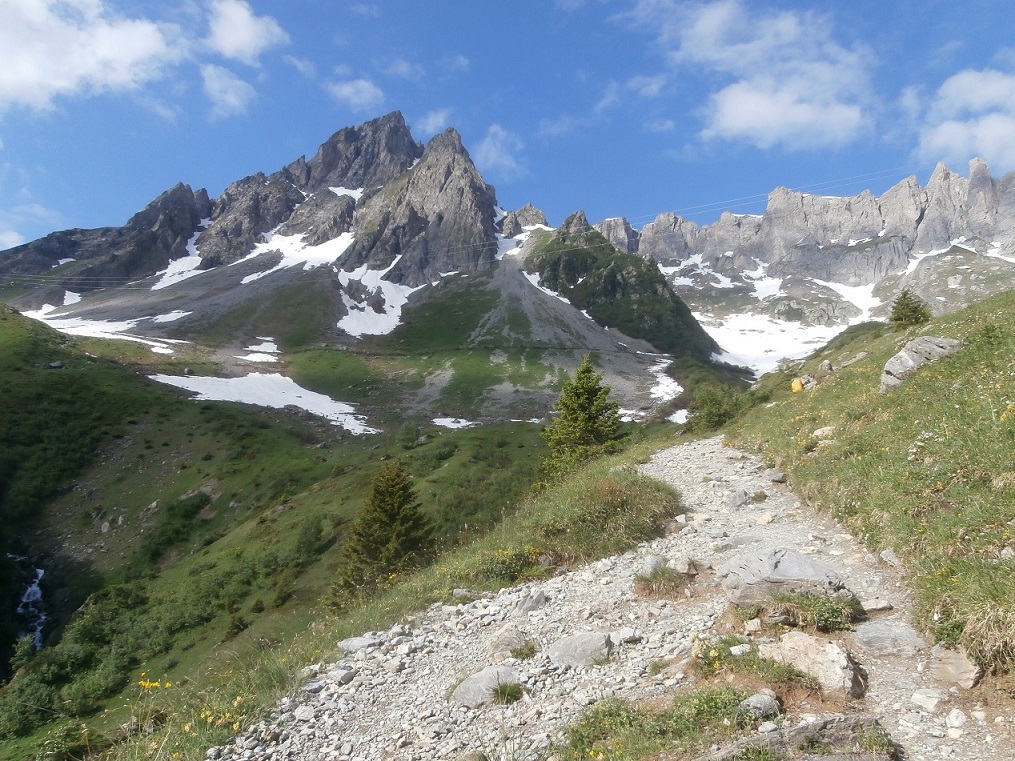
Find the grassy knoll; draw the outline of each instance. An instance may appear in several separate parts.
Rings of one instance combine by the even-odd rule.
[[[791,373],[775,373],[762,380],[762,390],[771,393],[771,403],[754,408],[727,432],[730,443],[758,450],[788,471],[795,490],[843,521],[874,550],[892,549],[905,560],[916,599],[916,619],[940,641],[964,645],[978,661],[1003,670],[1011,669],[1015,652],[1015,587],[1010,583],[1015,562],[1001,552],[1015,543],[1015,293],[1009,292],[918,327],[896,332],[881,325],[859,326],[844,334]],[[939,335],[963,340],[963,350],[922,370],[887,395],[878,393],[882,365],[907,341],[919,335]],[[792,376],[811,372],[821,380],[814,390],[791,394]],[[828,375],[817,368],[825,358],[838,367],[863,351],[868,355]],[[818,438],[813,432],[832,426]]]

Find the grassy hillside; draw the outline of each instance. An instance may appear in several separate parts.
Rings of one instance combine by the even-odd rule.
[[[730,428],[729,443],[761,451],[788,471],[793,487],[817,506],[833,512],[875,551],[891,549],[905,561],[916,598],[916,620],[940,641],[965,645],[979,661],[1006,671],[1015,663],[1015,559],[1011,556],[1015,542],[1015,292],[1009,292],[918,327],[899,332],[877,323],[852,328],[791,372],[774,373],[761,380],[762,391],[770,393],[771,403],[754,409]],[[886,360],[917,335],[938,335],[963,340],[964,349],[923,369],[888,394],[879,393],[879,377]],[[791,378],[806,373],[814,374],[820,382],[813,390],[792,394]],[[824,359],[838,369],[828,374],[818,368]]]
[[[319,616],[343,545],[343,528],[358,512],[377,465],[389,456],[402,456],[417,480],[419,492],[446,549],[481,534],[510,514],[535,472],[542,448],[537,426],[525,422],[461,430],[441,430],[423,421],[401,421],[380,435],[356,438],[320,421],[228,403],[196,403],[115,364],[86,355],[68,339],[11,311],[0,315],[4,392],[1,428],[4,550],[16,550],[46,570],[44,593],[51,620],[45,648],[33,656],[20,650],[14,665],[19,674],[0,690],[0,758],[26,758],[59,727],[77,727],[82,719],[104,733],[123,721],[121,689],[131,690],[141,669],[184,685],[236,655],[222,643],[286,642]],[[342,399],[375,389],[384,380],[356,357],[309,351],[297,365]],[[4,586],[6,666],[21,622],[11,616],[23,583],[8,566]],[[167,369],[159,358],[148,353],[142,372]],[[89,348],[119,355],[119,349],[88,339]]]

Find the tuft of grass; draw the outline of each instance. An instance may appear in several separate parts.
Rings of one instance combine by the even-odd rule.
[[[830,632],[850,629],[855,621],[864,619],[863,607],[855,596],[841,597],[834,595],[820,595],[812,593],[791,594],[775,593],[768,608],[771,613],[787,618],[792,625],[811,628],[821,632]]]
[[[565,742],[556,749],[556,757],[564,761],[639,759],[655,757],[662,751],[678,751],[685,755],[698,752],[721,740],[727,740],[743,733],[753,724],[751,717],[739,704],[749,694],[730,687],[703,688],[677,696],[669,706],[656,709],[631,704],[616,698],[603,700],[589,709],[567,730]]]
[[[513,682],[498,683],[492,693],[492,698],[495,703],[501,705],[509,705],[521,699],[523,695],[523,688],[519,683]]]
[[[701,678],[711,678],[721,674],[752,677],[778,690],[794,687],[817,691],[819,686],[813,677],[792,666],[763,658],[758,654],[757,645],[749,640],[733,635],[716,638],[712,640],[698,640],[692,650],[692,670]],[[747,644],[751,648],[743,655],[733,655],[731,648]]]
[[[652,599],[676,599],[683,596],[691,578],[687,575],[665,566],[661,566],[648,575],[639,574],[635,576],[635,590],[638,595]]]
[[[527,660],[533,658],[538,651],[536,643],[532,640],[526,640],[523,644],[510,650],[511,657],[517,660]]]

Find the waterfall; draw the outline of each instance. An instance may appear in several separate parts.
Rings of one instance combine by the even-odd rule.
[[[28,634],[33,637],[36,650],[43,646],[43,631],[47,618],[44,607],[40,582],[44,575],[44,569],[34,568],[34,578],[24,591],[16,611],[26,621],[28,628]]]

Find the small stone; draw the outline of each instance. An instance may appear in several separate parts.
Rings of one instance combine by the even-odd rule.
[[[769,719],[779,715],[780,711],[780,707],[777,699],[770,695],[763,693],[756,693],[741,702],[738,706],[743,710],[748,711],[753,717],[761,719]]]
[[[902,566],[902,561],[896,553],[890,549],[885,549],[879,555],[882,561],[894,567],[899,568]]]
[[[302,705],[297,708],[293,714],[296,720],[301,721],[309,721],[313,719],[315,715],[315,711],[313,707],[309,705]]]
[[[661,569],[664,565],[663,559],[656,555],[646,555],[642,562],[641,575],[646,577],[650,577]]]
[[[918,706],[931,713],[935,712],[939,703],[947,699],[947,697],[943,691],[932,688],[923,688],[915,691],[911,697],[911,701]]]
[[[729,652],[733,655],[738,657],[745,655],[750,652],[751,646],[745,643],[745,644],[736,645],[729,648]]]
[[[968,719],[964,712],[958,708],[953,708],[948,714],[945,720],[946,726],[956,728],[964,726]]]
[[[771,721],[766,721],[759,725],[758,730],[758,734],[767,734],[772,733],[778,731],[778,725]]]

